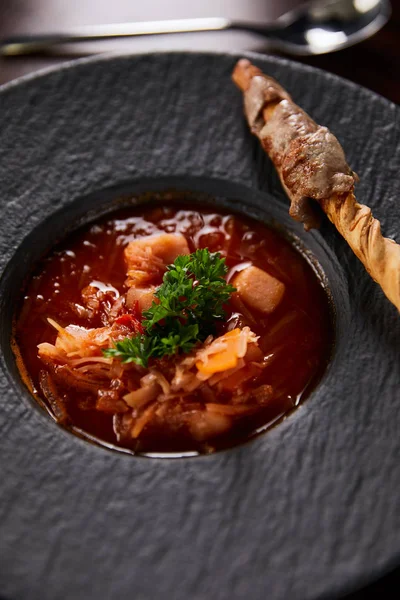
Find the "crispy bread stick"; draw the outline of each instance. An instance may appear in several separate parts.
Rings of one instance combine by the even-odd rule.
[[[380,286],[390,301],[400,310],[400,246],[392,240],[382,236],[380,222],[372,216],[370,208],[357,202],[353,192],[357,177],[347,165],[343,150],[337,139],[327,128],[319,126],[299,107],[295,104],[288,93],[272,78],[266,75],[246,59],[240,59],[233,70],[233,80],[244,93],[244,108],[246,117],[252,133],[256,135],[275,166],[291,204],[289,212],[293,218],[303,223],[306,230],[318,226],[320,220],[313,201],[317,201],[332,222],[364,265],[369,274]]]

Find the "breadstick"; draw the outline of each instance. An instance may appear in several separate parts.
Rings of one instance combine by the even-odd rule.
[[[370,275],[380,286],[390,301],[400,310],[400,246],[392,240],[382,236],[380,222],[372,216],[370,208],[357,202],[354,193],[354,185],[358,178],[346,163],[344,152],[337,139],[326,127],[319,126],[299,107],[295,104],[288,93],[272,78],[266,75],[246,59],[241,59],[236,65],[232,76],[235,83],[244,93],[244,111],[252,133],[256,135],[275,166],[283,186],[291,202],[289,213],[295,219],[303,223],[306,230],[319,225],[320,217],[315,208],[317,202],[363,264]]]

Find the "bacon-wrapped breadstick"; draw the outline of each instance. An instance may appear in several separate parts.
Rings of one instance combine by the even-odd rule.
[[[380,222],[372,216],[371,211],[367,206],[358,204],[354,195],[354,187],[357,177],[347,164],[343,150],[336,137],[325,127],[319,126],[299,107],[295,104],[288,93],[272,78],[266,75],[246,59],[242,59],[236,64],[233,74],[233,80],[244,93],[244,111],[251,130],[258,138],[274,164],[291,203],[289,213],[295,219],[303,223],[306,230],[319,226],[319,215],[312,201],[317,201],[373,278],[380,286],[391,302],[400,310],[400,246],[393,241],[382,236]]]

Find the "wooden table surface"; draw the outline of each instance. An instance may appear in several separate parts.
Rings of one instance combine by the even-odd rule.
[[[83,0],[79,2],[58,0],[0,0],[0,38],[15,34],[66,30],[70,27],[81,25],[156,19],[219,16],[268,22],[301,2],[297,0],[203,0],[199,2],[188,0],[147,0],[139,3],[126,0],[114,0],[110,2],[100,2],[96,0]],[[368,88],[400,105],[400,1],[392,0],[393,15],[388,24],[373,37],[355,46],[332,54],[296,59],[302,62],[342,76]],[[100,52],[112,50],[133,52],[139,50],[179,49],[229,51],[249,50],[267,53],[268,48],[264,40],[252,34],[237,32],[222,32],[166,36],[102,43],[91,43],[90,52]],[[89,46],[73,46],[62,56],[41,56],[0,59],[0,85],[20,76],[89,53]],[[368,588],[350,596],[347,600],[397,600],[400,596],[400,568]]]

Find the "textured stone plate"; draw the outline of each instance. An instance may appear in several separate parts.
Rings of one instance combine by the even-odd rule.
[[[0,379],[0,439],[1,451],[0,516],[2,556],[0,591],[7,599],[131,598],[149,600],[227,600],[273,600],[333,598],[367,583],[400,563],[400,449],[399,364],[400,330],[398,314],[331,226],[307,236],[285,217],[287,204],[274,171],[242,119],[242,98],[229,79],[236,56],[209,54],[159,54],[83,61],[5,86],[0,93],[0,145],[1,265],[0,340],[4,373]],[[211,456],[188,459],[147,459],[108,452],[61,430],[31,404],[19,381],[9,347],[12,314],[23,281],[32,263],[58,236],[89,216],[110,207],[110,198],[122,189],[135,192],[170,187],[198,190],[236,199],[250,211],[262,211],[284,222],[313,251],[326,271],[337,307],[337,351],[330,368],[314,395],[295,413],[270,432],[241,447]],[[287,61],[253,56],[254,62],[285,84],[295,100],[341,139],[351,166],[362,177],[356,195],[373,208],[387,235],[398,236],[400,220],[399,139],[399,109],[383,99],[338,78]]]

